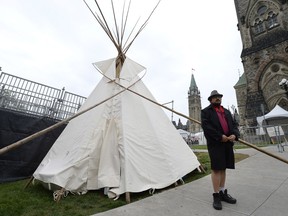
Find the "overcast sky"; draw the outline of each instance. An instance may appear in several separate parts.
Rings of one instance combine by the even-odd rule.
[[[224,95],[223,104],[226,108],[237,104],[234,87],[243,71],[240,57],[242,45],[238,28],[234,1],[228,0],[217,1],[213,0],[204,1],[182,0],[162,0],[143,32],[137,38],[128,52],[127,56],[147,68],[147,72],[143,80],[159,103],[174,101],[174,109],[188,116],[188,93],[192,72],[202,96],[202,108],[206,107],[209,103],[207,99],[212,90],[216,89]],[[87,97],[101,79],[101,75],[93,67],[91,63],[116,57],[117,52],[112,43],[100,27],[83,1],[83,0],[9,0],[0,2],[0,65],[4,72],[57,88],[65,87],[67,91]],[[136,4],[144,12],[138,16],[145,16],[151,10],[144,7],[149,3],[156,4],[157,0],[132,0],[131,11]],[[174,120],[178,121],[179,117],[174,114]],[[136,18],[128,21],[136,22]],[[187,122],[182,117],[182,123]],[[168,111],[167,115],[172,116]],[[171,108],[171,104],[166,105]]]

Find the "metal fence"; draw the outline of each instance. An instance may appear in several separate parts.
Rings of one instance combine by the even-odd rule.
[[[280,125],[266,125],[254,127],[240,127],[240,130],[241,138],[246,141],[253,144],[258,145],[266,145],[273,144],[277,145],[278,150],[279,152],[283,152],[284,150],[284,146],[288,146],[287,138],[288,136],[288,126],[287,124],[284,124]]]
[[[281,152],[285,151],[284,147],[288,145],[288,124],[277,124],[273,125],[267,125],[252,127],[247,127],[243,126],[239,127],[240,133],[240,137],[241,139],[246,141],[257,146],[264,146],[274,144],[277,146],[279,152]],[[198,131],[200,132],[195,133],[183,132],[179,132],[188,144],[196,144],[196,142],[193,143],[193,139],[197,139],[197,144],[203,145],[207,145],[206,139],[204,135],[202,130]],[[236,142],[237,144],[241,144],[240,142]]]
[[[65,119],[75,114],[80,107],[84,102],[87,98],[65,91],[65,88],[61,89],[58,89],[22,78],[2,72],[0,76],[0,108],[3,108],[11,110],[39,116],[43,116],[59,120]]]

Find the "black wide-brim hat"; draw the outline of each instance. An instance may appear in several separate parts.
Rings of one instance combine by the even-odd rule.
[[[223,95],[219,93],[218,92],[217,90],[213,90],[208,98],[209,102],[210,101],[212,97],[218,96],[223,97]]]

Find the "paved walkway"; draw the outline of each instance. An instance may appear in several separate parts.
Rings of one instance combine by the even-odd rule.
[[[236,170],[227,170],[227,181],[226,185],[231,195],[237,198],[237,204],[230,204],[222,202],[223,210],[215,210],[212,206],[212,188],[210,175],[194,181],[163,192],[133,203],[95,215],[93,216],[173,216],[250,216],[288,216],[288,164],[266,155],[253,149],[244,149],[242,150],[236,150],[236,153],[242,153],[249,154],[250,157],[236,164]],[[283,158],[288,159],[288,152],[279,153],[276,146],[275,145],[264,149]]]

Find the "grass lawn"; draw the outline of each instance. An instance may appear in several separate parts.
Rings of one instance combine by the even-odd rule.
[[[64,215],[83,216],[91,215],[121,206],[126,205],[125,195],[121,195],[119,199],[115,201],[110,199],[104,195],[102,190],[90,191],[86,194],[81,196],[69,194],[66,198],[62,198],[59,202],[54,202],[52,192],[47,190],[39,183],[33,185],[31,184],[25,189],[28,179],[24,180],[0,184],[0,216],[60,216]],[[205,169],[207,173],[201,173],[196,170],[183,177],[183,180],[187,183],[210,174],[210,161],[207,152],[196,152],[198,159]],[[151,196],[148,191],[145,191],[140,193],[131,193],[131,201],[133,202],[146,197]],[[240,154],[236,153],[235,156],[236,162],[244,159],[248,157],[248,155]],[[175,187],[174,185],[161,190],[156,190],[155,193],[159,193],[164,190]]]

